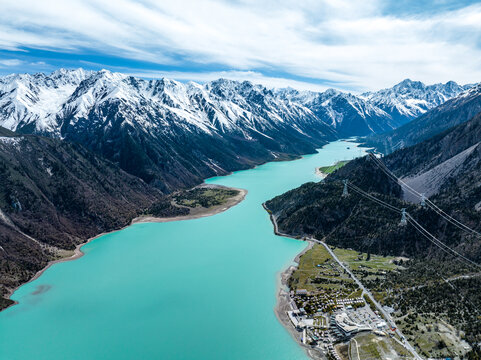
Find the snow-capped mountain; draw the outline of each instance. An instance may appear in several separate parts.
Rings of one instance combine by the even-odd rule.
[[[417,144],[449,129],[470,120],[476,115],[481,112],[481,84],[477,84],[455,97],[430,110],[408,123],[392,131],[382,134],[370,136],[366,138],[367,145],[374,147],[384,153],[390,153],[399,149]]]
[[[309,109],[321,120],[331,125],[336,131],[340,137],[346,137],[358,135],[366,135],[372,133],[381,133],[397,127],[397,124],[392,122],[390,114],[386,112],[362,98],[348,93],[344,93],[334,89],[329,89],[321,93],[306,91],[301,92],[291,89],[282,89],[277,92],[281,98],[298,103]]]
[[[51,74],[11,75],[0,78],[0,126],[23,133],[37,133],[78,142],[120,164],[122,168],[167,191],[197,183],[204,178],[251,166],[270,160],[286,158],[312,152],[327,141],[342,137],[385,132],[398,126],[402,122],[394,115],[388,102],[383,103],[375,93],[358,96],[331,90],[321,93],[301,92],[291,89],[271,90],[259,85],[221,79],[202,85],[191,82],[186,84],[167,79],[145,80],[105,70],[93,71],[61,69]],[[431,95],[425,95],[426,109],[433,106],[462,88],[450,83],[429,90]],[[412,99],[404,91],[394,90],[387,100],[399,99],[407,109],[412,100],[422,96],[421,92],[412,92]],[[403,112],[404,122],[413,117],[415,112]]]
[[[328,125],[316,118],[310,110],[295,103],[288,103],[278,99],[269,89],[246,82],[218,80],[204,86],[193,83],[185,84],[170,80],[144,80],[104,70],[97,72],[87,72],[82,70],[62,71],[49,75],[13,75],[0,79],[0,125],[21,133],[36,133],[78,142],[120,164],[122,168],[167,191],[196,184],[205,178],[252,166],[269,160],[284,159],[311,152],[328,141],[337,138],[335,131]]]
[[[407,79],[391,88],[378,91],[365,93],[358,96],[333,89],[320,93],[290,89],[282,89],[275,91],[281,98],[301,104],[311,110],[318,118],[331,125],[341,137],[357,135],[379,134],[392,130],[406,123],[429,110],[456,96],[465,90],[471,87],[471,85],[461,86],[452,81],[445,84],[437,84],[427,86],[420,82],[415,82]]]
[[[375,92],[362,93],[361,97],[367,100],[374,106],[390,114],[392,118],[399,126],[423,114],[427,111],[442,104],[448,100],[458,95],[473,86],[471,85],[459,85],[453,81],[450,81],[445,84],[426,85],[421,82],[407,79],[393,87]]]
[[[35,131],[52,132],[57,132],[57,126],[55,119],[60,112],[64,103],[72,94],[82,81],[93,74],[93,72],[80,69],[72,71],[61,69],[49,75],[42,73],[38,73],[33,75],[27,74],[14,74],[1,78],[0,76],[0,125],[6,128],[13,130],[24,127],[28,125],[34,126]]]

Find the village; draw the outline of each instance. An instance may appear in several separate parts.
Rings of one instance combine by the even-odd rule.
[[[342,360],[335,348],[335,344],[346,343],[356,335],[363,332],[375,334],[380,337],[393,336],[393,333],[387,324],[377,312],[372,310],[363,298],[336,298],[336,294],[332,298],[311,294],[305,289],[301,289],[296,291],[291,291],[290,295],[292,299],[290,303],[291,310],[286,312],[292,324],[300,334],[300,341],[306,346],[318,349],[321,353],[328,354],[339,360]],[[303,306],[311,305],[311,308],[313,304],[320,306],[314,313],[308,313]],[[302,307],[297,306],[302,303]]]
[[[342,264],[334,260],[324,246],[315,245],[299,259],[299,265],[289,278],[287,295],[289,302],[286,312],[291,325],[295,330],[298,341],[308,349],[317,351],[324,358],[340,360],[359,359],[365,357],[382,359],[395,358],[412,358],[411,354],[406,350],[395,329],[385,320],[384,316],[353,280]],[[393,269],[392,259],[367,256],[362,257],[356,252],[338,248],[335,253],[342,258],[344,265],[357,272],[363,272],[366,277],[379,276],[384,271]]]

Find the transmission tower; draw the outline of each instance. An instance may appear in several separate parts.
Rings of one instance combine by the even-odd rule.
[[[403,208],[401,210],[402,217],[400,222],[400,226],[404,226],[407,225],[406,210],[407,209]]]
[[[424,193],[422,193],[421,196],[421,206],[424,207],[426,206],[426,201],[425,203],[426,197]]]
[[[347,180],[343,180],[344,187],[343,190],[342,197],[346,197],[350,194],[348,194],[348,190],[347,183],[348,185],[348,180],[346,179]]]

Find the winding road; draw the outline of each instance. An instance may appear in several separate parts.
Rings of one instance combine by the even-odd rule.
[[[314,238],[307,238],[307,240],[323,245],[332,257],[351,277],[360,288],[363,292],[363,294],[367,295],[387,322],[392,329],[395,328],[395,333],[401,338],[403,346],[418,360],[423,360],[423,358],[419,355],[411,344],[407,341],[405,337],[396,325],[389,314],[385,311],[381,304],[376,300],[369,290],[365,288],[361,281],[357,278],[345,264],[340,261],[340,260],[332,250],[325,242],[318,240]]]

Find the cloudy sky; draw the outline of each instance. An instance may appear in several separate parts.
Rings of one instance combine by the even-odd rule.
[[[186,0],[41,0],[0,0],[0,75],[16,72],[49,72],[59,67],[97,69],[104,68],[149,78],[168,77],[183,81],[191,80],[202,82],[222,77],[239,80],[249,80],[272,87],[290,86],[302,89],[321,90],[330,87],[356,92],[388,87],[406,78],[432,83],[454,80],[460,83],[481,82],[481,1],[447,0],[422,1],[416,0]]]

